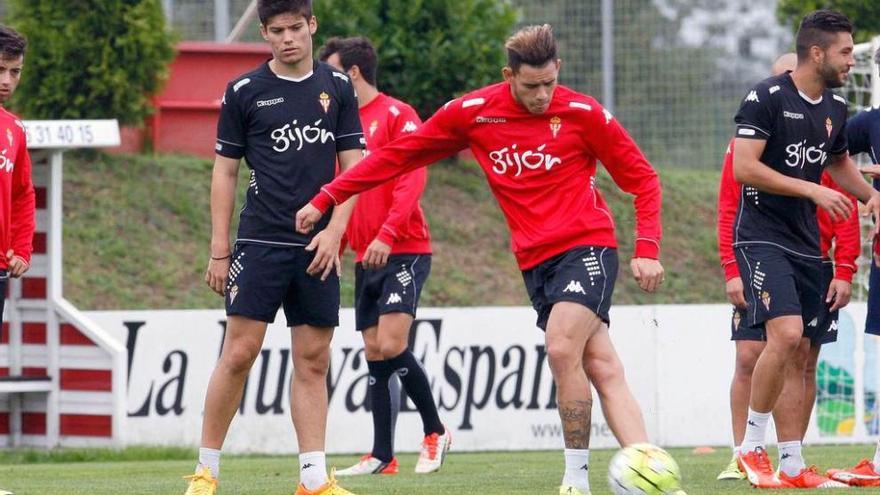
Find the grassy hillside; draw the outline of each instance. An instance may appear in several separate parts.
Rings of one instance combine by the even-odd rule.
[[[66,158],[64,200],[65,213],[64,234],[65,295],[83,309],[222,308],[222,300],[211,292],[203,282],[210,233],[209,198],[211,162],[190,157],[133,155],[115,156],[71,154]],[[428,189],[423,200],[434,239],[434,262],[423,300],[423,305],[507,305],[528,304],[521,277],[510,251],[506,224],[479,168],[471,163],[444,162],[431,167]],[[608,176],[600,176],[600,187],[614,210],[621,247],[621,271],[614,302],[619,303],[723,301],[723,287],[715,253],[714,212],[718,172],[670,169],[661,172],[664,188],[664,238],[662,259],[669,275],[662,291],[656,295],[643,294],[631,279],[628,266],[634,229],[631,197],[616,190]],[[353,263],[348,258],[344,267],[343,304],[352,305]],[[246,182],[245,166],[241,167],[240,190]]]

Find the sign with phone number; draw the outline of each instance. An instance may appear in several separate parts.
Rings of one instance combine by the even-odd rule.
[[[33,149],[68,148],[98,148],[120,146],[120,136],[118,122],[112,119],[103,120],[35,120],[23,121],[27,134],[28,148]]]

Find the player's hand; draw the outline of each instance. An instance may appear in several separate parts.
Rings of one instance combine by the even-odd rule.
[[[307,234],[311,232],[315,224],[322,218],[322,213],[310,203],[308,203],[297,212],[295,222],[296,231],[302,234]]]
[[[839,222],[846,220],[852,212],[853,205],[847,197],[843,194],[830,188],[815,184],[811,192],[810,199],[819,207],[826,211],[834,222]],[[877,207],[880,208],[880,203]]]
[[[859,169],[862,174],[870,175],[874,178],[880,178],[880,164],[874,164],[870,165],[864,166]]]
[[[630,265],[635,279],[638,283],[640,288],[648,293],[653,292],[662,284],[665,279],[664,270],[659,260],[644,258],[633,258]]]
[[[308,275],[319,276],[322,281],[326,280],[334,269],[339,276],[341,273],[341,263],[339,255],[341,234],[327,228],[316,234],[310,243],[305,249],[307,251],[314,251],[315,255],[307,270]]]
[[[22,257],[15,255],[13,250],[10,249],[6,254],[6,258],[8,262],[8,274],[13,278],[20,278],[29,268],[29,264]]]
[[[875,236],[880,232],[880,192],[876,191],[872,195],[870,199],[865,205],[865,215],[871,215],[873,222],[873,226],[872,231]]]
[[[825,303],[832,303],[828,311],[834,311],[843,308],[850,302],[851,294],[852,294],[851,283],[843,280],[835,279],[830,283]]]
[[[389,245],[381,241],[377,238],[372,241],[366,250],[362,262],[362,264],[365,269],[376,269],[384,267],[386,265],[392,249]]]
[[[746,302],[744,296],[744,286],[741,277],[734,277],[726,282],[726,287],[725,287],[727,299],[731,304],[740,309],[746,309]]]
[[[205,281],[210,288],[219,295],[225,296],[225,290],[228,278],[231,261],[231,256],[221,259],[216,259],[212,256],[208,263],[205,276]]]

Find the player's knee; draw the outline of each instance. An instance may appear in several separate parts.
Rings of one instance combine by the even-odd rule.
[[[224,348],[220,361],[220,364],[225,367],[228,372],[236,375],[243,374],[247,374],[250,370],[261,348],[262,347],[242,342],[237,342]]]
[[[365,353],[365,358],[369,361],[380,361],[384,359],[381,346],[376,343],[371,343],[369,344],[365,343],[364,351]]]
[[[734,375],[735,379],[744,380],[750,380],[755,368],[756,360],[748,359],[742,359],[738,357],[736,361],[735,366]]]
[[[329,369],[330,357],[330,347],[314,347],[307,349],[302,349],[298,351],[294,351],[293,357],[294,373],[300,376],[308,375],[324,377]]]
[[[407,349],[407,342],[394,339],[390,339],[382,342],[380,346],[381,354],[384,359],[392,359],[402,354]]]
[[[775,349],[778,352],[782,352],[788,355],[792,356],[797,353],[801,342],[801,336],[800,332],[785,330],[781,330],[774,333],[772,336],[768,335],[768,340],[767,347]]]
[[[587,373],[590,380],[598,390],[602,390],[607,385],[622,380],[624,376],[624,370],[621,360],[614,358],[608,358],[606,359],[599,358],[588,361],[586,369]]]
[[[575,370],[581,366],[581,360],[582,350],[575,349],[568,340],[560,339],[553,342],[548,342],[546,350],[548,359],[548,363],[552,371],[557,374]]]

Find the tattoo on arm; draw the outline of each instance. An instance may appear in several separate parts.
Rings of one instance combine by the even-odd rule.
[[[585,449],[589,448],[590,433],[591,427],[591,414],[592,400],[575,400],[573,401],[568,401],[559,404],[559,413],[562,425],[565,447],[572,449]]]

